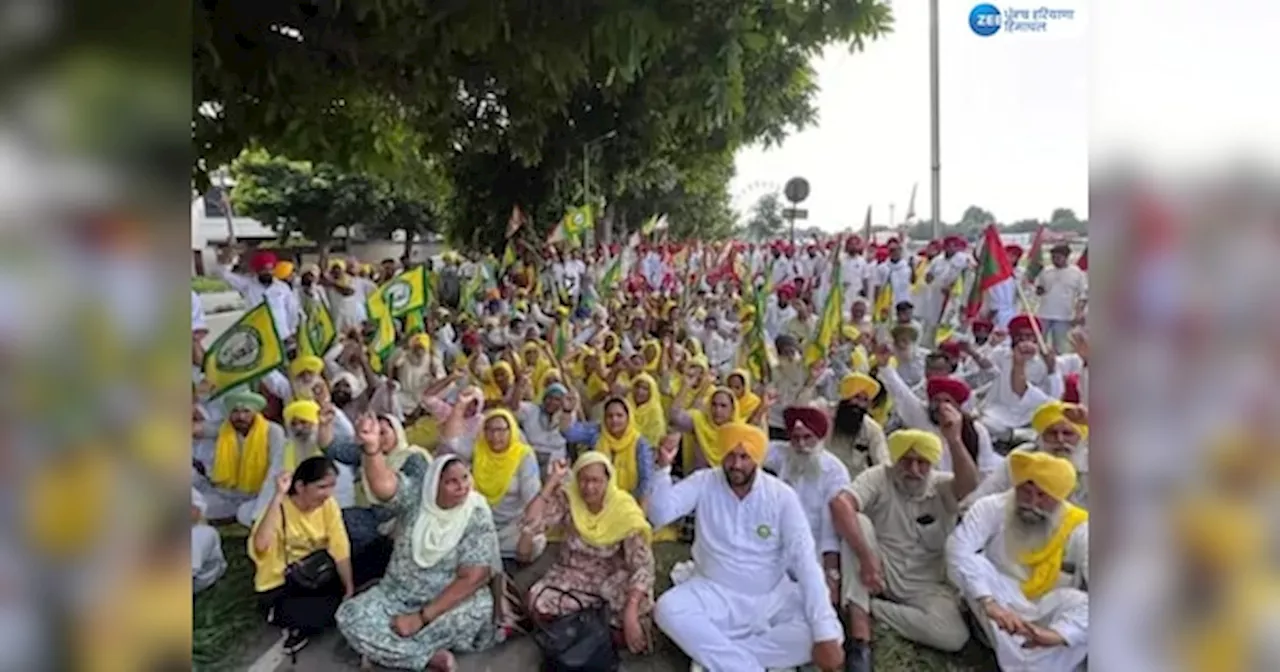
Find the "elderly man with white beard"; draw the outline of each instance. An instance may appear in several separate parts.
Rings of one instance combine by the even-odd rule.
[[[826,450],[825,441],[831,424],[824,410],[815,407],[793,406],[784,410],[784,421],[789,429],[789,443],[773,442],[764,466],[795,490],[802,504],[822,562],[833,605],[838,602],[840,579],[840,544],[832,523],[830,503],[850,481],[848,470],[839,459]]]
[[[260,517],[275,496],[275,477],[282,473],[291,473],[303,461],[311,457],[324,454],[320,446],[330,444],[332,436],[321,436],[321,415],[324,410],[329,421],[324,424],[329,432],[336,409],[331,406],[323,410],[321,404],[310,400],[298,400],[287,405],[283,410],[286,438],[284,444],[277,450],[273,445],[268,470],[268,476],[252,507],[242,506],[237,513],[237,520],[249,528]],[[333,495],[342,509],[355,505],[355,491],[354,472],[349,465],[337,464],[338,476]]]
[[[1039,440],[1018,445],[1010,454],[1030,452],[1044,453],[1070,461],[1076,468],[1076,485],[1067,498],[1070,503],[1083,508],[1088,507],[1088,415],[1085,407],[1054,400],[1042,404],[1032,417],[1031,424]],[[961,511],[969,509],[976,501],[989,495],[1007,491],[1013,487],[1010,469],[1006,466],[995,471],[986,477],[978,487],[961,505]]]
[[[1019,452],[1008,456],[1014,489],[980,498],[966,514],[947,544],[947,558],[951,576],[962,592],[994,650],[1000,668],[1005,671],[1075,672],[1088,655],[1088,512],[1066,501],[1075,486],[1076,470],[1069,461],[1041,452]]]
[[[935,470],[944,451],[944,440],[928,431],[911,429],[895,431],[887,439],[891,463],[867,468],[831,504],[832,521],[842,540],[842,605],[848,607],[847,671],[870,672],[871,618],[878,619],[909,640],[948,652],[961,650],[970,634],[961,614],[959,597],[947,581],[945,551],[948,536],[954,528],[960,501],[976,487],[979,472],[961,437],[962,414],[953,403],[940,407],[941,431],[955,471],[951,473]]]

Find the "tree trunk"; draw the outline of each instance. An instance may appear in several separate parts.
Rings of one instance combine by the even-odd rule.
[[[402,267],[406,269],[410,267],[412,249],[417,236],[416,230],[405,228],[405,239],[403,255],[401,261]]]
[[[319,263],[320,270],[322,274],[327,272],[328,264],[328,259],[330,252],[331,243],[328,239],[322,241],[318,241],[319,253],[320,256]]]

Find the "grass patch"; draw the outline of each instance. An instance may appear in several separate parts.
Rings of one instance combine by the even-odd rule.
[[[193,668],[201,672],[220,672],[235,668],[243,655],[246,641],[263,626],[264,621],[257,608],[257,597],[253,583],[255,568],[247,553],[247,530],[237,524],[218,528],[222,539],[223,552],[228,564],[226,573],[211,587],[195,596],[193,602]]]
[[[226,292],[233,291],[230,285],[221,279],[204,276],[192,276],[192,288],[197,294]]]

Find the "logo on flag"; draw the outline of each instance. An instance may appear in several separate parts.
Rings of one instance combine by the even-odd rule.
[[[263,359],[263,340],[255,327],[239,324],[227,331],[214,353],[215,362],[220,370],[230,373],[242,373],[256,369]]]
[[[216,340],[207,352],[202,366],[206,380],[213,388],[212,397],[216,397],[235,387],[249,382],[284,364],[286,358],[283,344],[277,332],[269,305],[264,302],[246,312],[242,317]]]
[[[387,304],[393,315],[398,315],[406,312],[410,307],[410,302],[413,296],[414,290],[408,281],[398,280],[393,282],[384,290]]]

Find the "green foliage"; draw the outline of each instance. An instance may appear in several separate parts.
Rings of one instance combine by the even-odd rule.
[[[209,293],[215,293],[233,291],[230,285],[221,279],[204,276],[193,276],[191,281],[192,283],[192,290],[198,294]]]
[[[1025,219],[1006,224],[1000,224],[991,212],[979,206],[971,205],[964,212],[960,222],[953,224],[943,223],[944,231],[973,238],[979,235],[989,223],[996,223],[1002,233],[1019,234],[1033,233],[1045,224],[1050,231],[1088,234],[1088,221],[1078,219],[1073,210],[1068,208],[1057,208],[1052,211],[1049,221],[1045,222],[1037,219]],[[908,228],[908,236],[914,240],[928,240],[932,238],[933,227],[931,221],[919,221]]]
[[[368,176],[344,173],[332,165],[292,161],[257,150],[244,152],[230,167],[235,183],[231,197],[235,208],[243,214],[256,219],[280,233],[282,238],[297,233],[323,246],[332,241],[338,228],[365,225],[375,225],[390,213],[390,189],[385,183]]]
[[[777,193],[769,193],[760,197],[753,206],[746,225],[746,235],[753,240],[758,241],[776,238],[782,234],[787,223],[782,213],[783,206]]]
[[[674,226],[705,236],[728,235],[731,218],[726,191],[734,150],[751,143],[778,144],[788,133],[814,123],[816,82],[808,61],[828,44],[843,43],[854,49],[890,30],[890,10],[881,0],[804,0],[749,3],[710,0],[676,3],[568,1],[550,4],[474,0],[424,4],[410,0],[326,0],[305,4],[271,0],[236,6],[206,0],[196,6],[194,140],[205,165],[219,165],[247,146],[261,146],[275,154],[322,161],[340,169],[381,175],[399,186],[439,156],[457,194],[449,200],[450,235],[454,242],[496,244],[514,202],[531,211],[540,231],[547,231],[568,205],[582,204],[584,147],[591,163],[589,192],[607,207],[604,218],[626,231],[654,211],[667,211]],[[612,131],[618,136],[587,148],[590,141]],[[643,199],[660,200],[671,207],[640,204]]]

